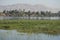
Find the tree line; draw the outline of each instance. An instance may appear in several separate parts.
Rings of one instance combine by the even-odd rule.
[[[35,11],[31,12],[29,9],[29,11],[25,11],[25,9],[21,10],[20,11],[18,10],[13,10],[7,11],[9,10],[4,10],[3,12],[6,16],[13,17],[29,17],[30,20],[30,17],[38,17],[36,18],[41,17],[60,17],[60,11],[56,12],[58,13],[53,13],[50,11],[42,11],[38,12],[40,11]]]

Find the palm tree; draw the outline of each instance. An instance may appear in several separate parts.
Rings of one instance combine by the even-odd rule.
[[[30,18],[31,14],[30,9],[27,13],[27,14],[30,20]]]
[[[41,17],[42,21],[44,18],[43,17],[45,16],[45,12],[41,11]]]
[[[60,10],[58,13],[58,17],[60,17]]]
[[[40,15],[39,14],[38,10],[36,13],[37,19],[38,20]]]

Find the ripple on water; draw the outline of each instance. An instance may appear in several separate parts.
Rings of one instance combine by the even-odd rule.
[[[30,34],[17,32],[16,30],[0,30],[0,40],[60,40],[60,35],[50,35],[42,33],[38,34],[33,34],[35,33]]]

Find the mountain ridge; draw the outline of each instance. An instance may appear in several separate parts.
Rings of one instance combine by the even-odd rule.
[[[33,11],[47,11],[56,12],[60,11],[60,9],[55,9],[57,8],[53,9],[55,8],[50,8],[46,6],[39,4],[34,5],[26,4],[15,4],[11,5],[0,5],[0,11],[7,10],[13,10],[18,9],[16,10],[22,9],[20,10],[25,9],[27,12],[28,10]]]

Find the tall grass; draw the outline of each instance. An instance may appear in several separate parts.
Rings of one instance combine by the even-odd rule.
[[[36,33],[41,33],[39,32],[50,33],[60,33],[60,20],[0,20],[0,29],[9,29],[7,30],[15,29],[21,32]]]

